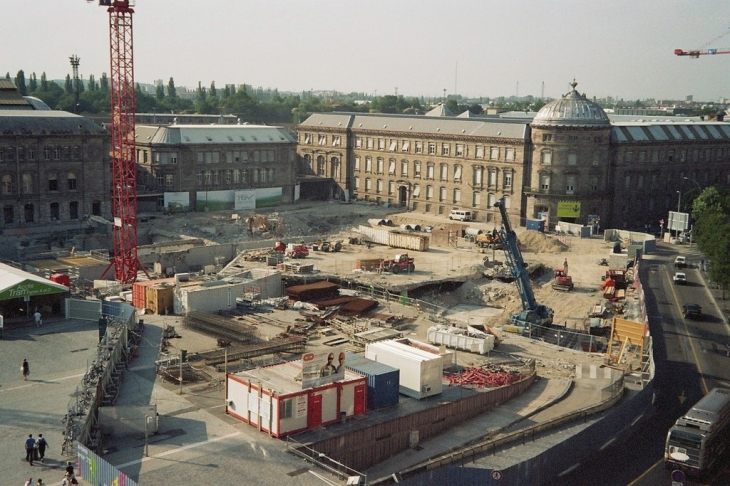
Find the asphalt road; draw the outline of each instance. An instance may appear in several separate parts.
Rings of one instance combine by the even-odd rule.
[[[653,417],[642,428],[632,435],[616,442],[560,480],[561,485],[630,485],[639,486],[673,485],[670,471],[664,469],[663,458],[664,444],[667,432],[674,422],[709,390],[716,386],[730,386],[730,359],[725,356],[725,343],[730,341],[730,330],[720,316],[696,268],[685,269],[689,284],[677,286],[672,283],[674,252],[660,247],[659,252],[646,258],[641,269],[645,292],[656,367],[655,384],[655,405]],[[682,305],[693,302],[702,306],[704,317],[700,322],[683,319]],[[730,466],[719,471],[704,484],[686,480],[680,484],[689,485],[700,484],[723,485],[730,484]],[[691,262],[700,257],[690,252],[686,254]],[[724,463],[730,465],[730,449]]]

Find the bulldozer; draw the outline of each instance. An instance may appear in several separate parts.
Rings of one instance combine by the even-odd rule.
[[[408,254],[397,254],[394,259],[389,259],[381,261],[380,266],[380,271],[390,272],[396,274],[403,272],[411,273],[415,271],[414,258],[409,258]]]
[[[566,291],[571,291],[574,286],[571,275],[570,277],[564,268],[554,269],[554,279],[552,284],[552,288],[557,290]]]
[[[485,249],[491,249],[498,250],[503,249],[498,234],[496,230],[492,232],[477,234],[474,241],[476,247],[481,251]]]

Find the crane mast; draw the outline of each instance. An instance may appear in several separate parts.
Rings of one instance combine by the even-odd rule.
[[[104,274],[113,266],[115,279],[124,283],[135,282],[138,268],[144,270],[137,257],[137,198],[136,175],[135,118],[135,94],[133,52],[133,0],[99,0],[99,5],[107,8],[109,15],[109,26],[111,73],[110,79],[111,119],[112,196],[113,234],[113,259]]]
[[[508,265],[515,278],[522,304],[522,312],[509,317],[511,322],[522,326],[537,325],[551,325],[553,318],[553,309],[537,303],[534,294],[525,262],[520,251],[516,234],[510,224],[504,203],[504,199],[500,199],[493,205],[499,209],[503,224],[499,232],[500,241],[504,249]]]

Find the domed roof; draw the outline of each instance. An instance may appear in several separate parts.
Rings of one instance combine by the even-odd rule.
[[[541,108],[533,120],[532,125],[565,126],[610,126],[610,120],[602,108],[596,103],[587,99],[585,96],[577,92],[575,88],[577,84],[574,80],[571,84],[572,90],[561,98],[547,104]]]

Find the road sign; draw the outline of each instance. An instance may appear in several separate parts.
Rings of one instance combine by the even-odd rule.
[[[679,483],[679,486],[681,486],[682,482],[685,480],[685,474],[683,471],[679,470],[673,470],[671,474],[671,477],[673,482],[673,486],[674,486],[674,483]]]
[[[492,470],[490,474],[490,478],[495,481],[501,481],[503,478],[503,473],[499,470],[495,469],[493,470]]]

